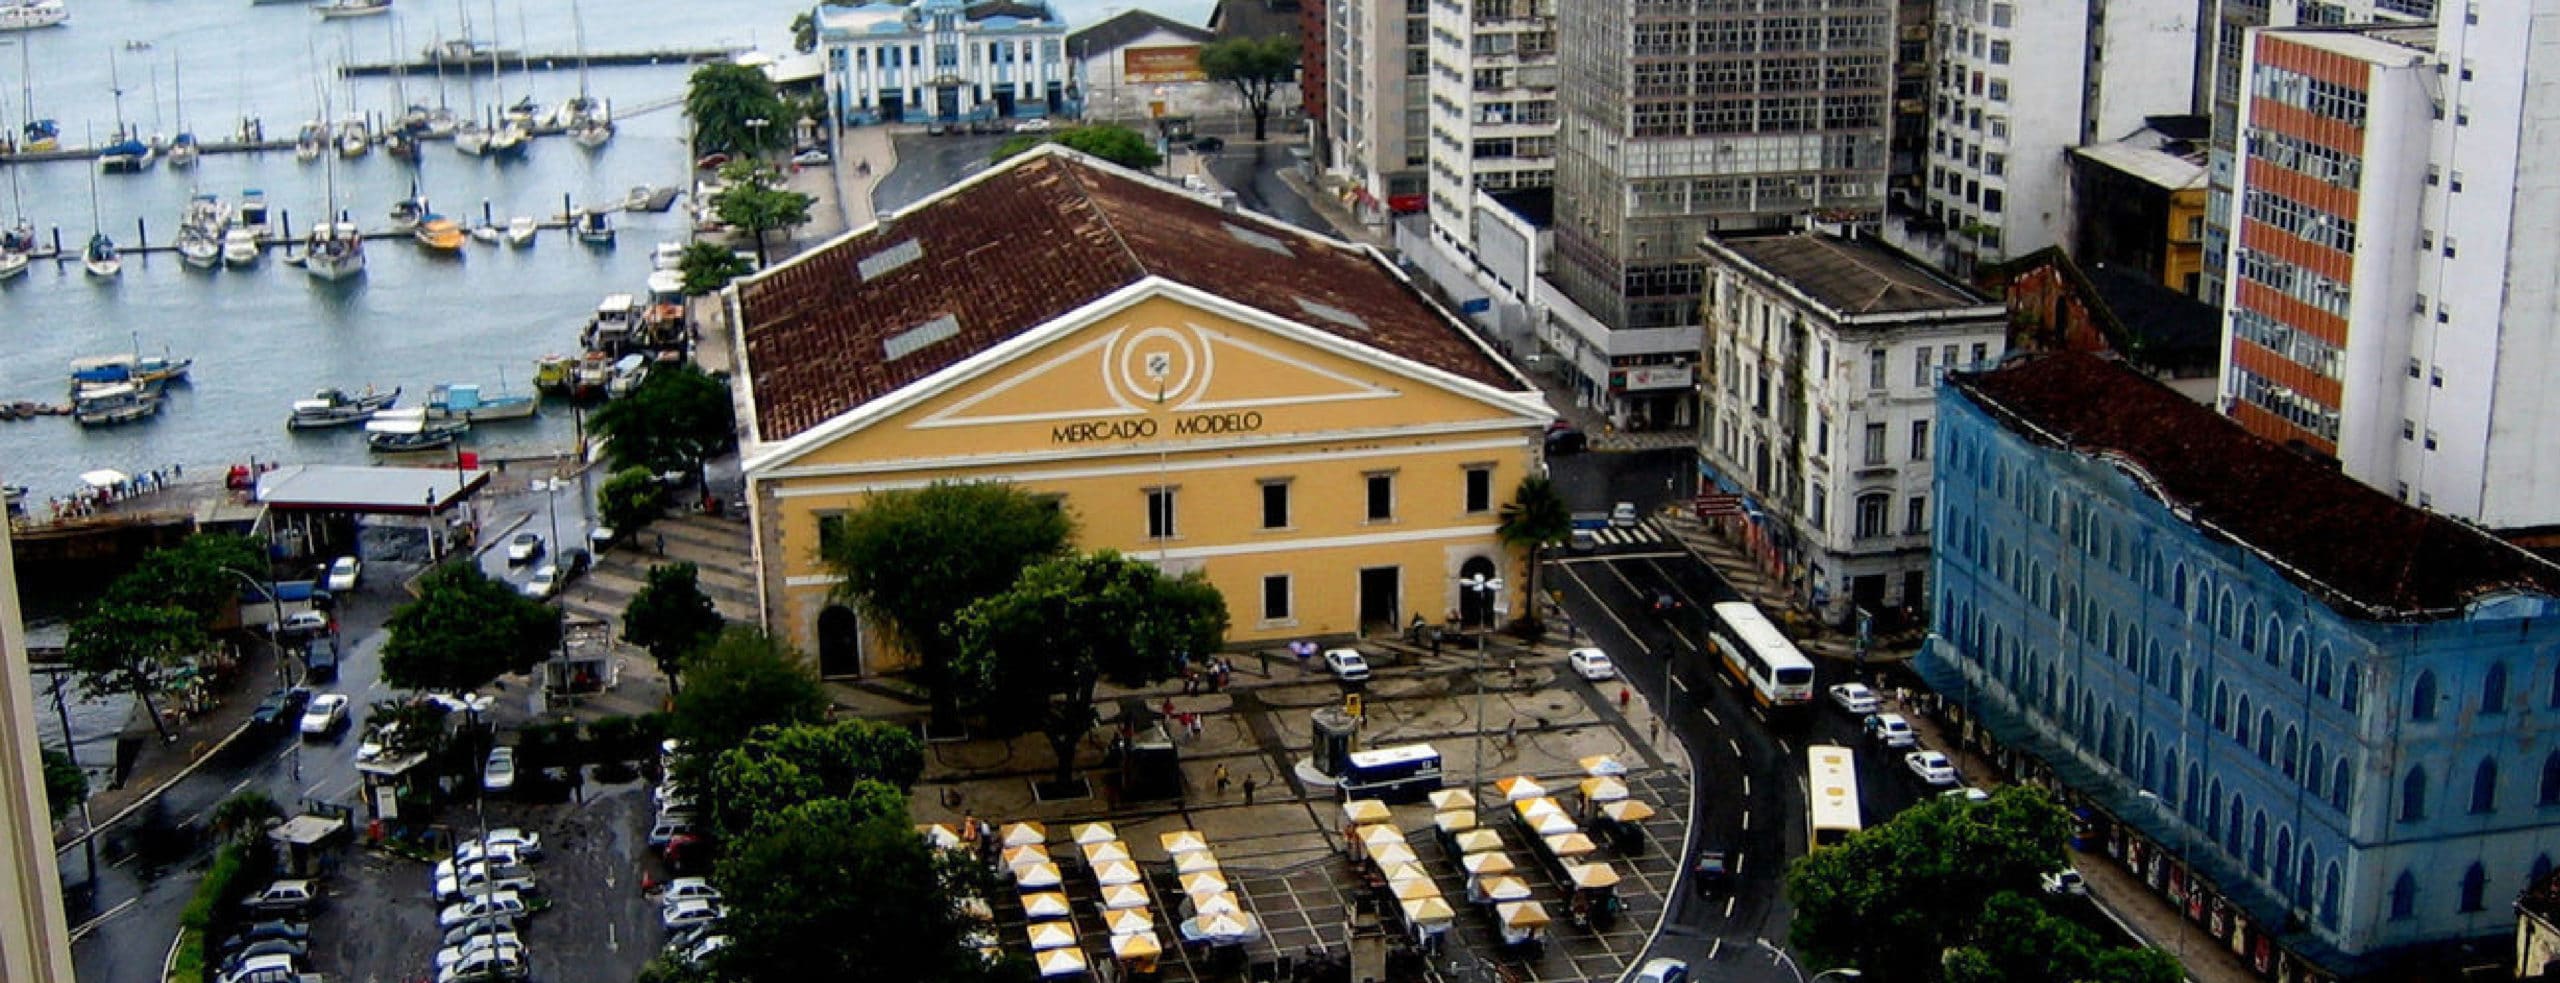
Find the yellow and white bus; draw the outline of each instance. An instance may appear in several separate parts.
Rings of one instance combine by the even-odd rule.
[[[1841,842],[1862,829],[1857,778],[1852,749],[1838,745],[1816,744],[1808,747],[1809,768],[1807,793],[1808,835],[1809,849],[1818,849]]]
[[[1813,700],[1814,665],[1751,603],[1726,601],[1712,605],[1714,618],[1708,635],[1729,675],[1739,684],[1748,688],[1758,705],[1773,708],[1805,707]]]

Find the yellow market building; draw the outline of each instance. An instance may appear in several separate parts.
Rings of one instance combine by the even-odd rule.
[[[1516,611],[1520,564],[1497,540],[1498,509],[1540,461],[1541,435],[1553,416],[1532,384],[1377,253],[1241,211],[1075,152],[1052,147],[1019,156],[900,212],[731,286],[725,298],[737,335],[745,458],[763,622],[839,676],[881,672],[903,664],[833,593],[839,579],[819,557],[827,521],[861,507],[867,494],[946,481],[1005,481],[1056,499],[1075,521],[1078,549],[1118,549],[1178,573],[1199,569],[1224,593],[1238,644],[1392,629],[1417,617],[1489,623],[1498,602],[1458,583],[1476,575],[1505,578]]]

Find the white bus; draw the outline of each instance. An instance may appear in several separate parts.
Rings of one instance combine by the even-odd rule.
[[[1808,837],[1809,849],[1818,849],[1841,842],[1862,829],[1856,772],[1852,749],[1838,745],[1816,744],[1808,747],[1809,773],[1807,793]]]
[[[1811,662],[1751,604],[1744,602],[1724,602],[1713,605],[1714,622],[1710,629],[1710,639],[1719,653],[1725,668],[1738,684],[1747,687],[1758,704],[1771,708],[1807,706],[1813,698],[1814,669]]]

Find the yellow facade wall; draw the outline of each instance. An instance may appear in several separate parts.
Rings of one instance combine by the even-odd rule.
[[[2170,197],[2161,282],[2172,289],[2192,294],[2197,288],[2203,264],[2202,228],[2206,210],[2206,192],[2201,188],[2176,191]]]

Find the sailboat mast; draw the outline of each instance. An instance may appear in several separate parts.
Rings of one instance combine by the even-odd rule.
[[[111,46],[110,51],[111,91],[113,96],[116,121],[116,139],[123,140],[127,126],[122,111],[122,97],[125,91],[121,89],[120,75],[114,50]]]
[[[578,54],[579,99],[581,107],[592,107],[589,84],[589,66],[586,42],[584,37],[582,13],[576,0],[572,0],[571,9],[573,20],[573,34]]]

